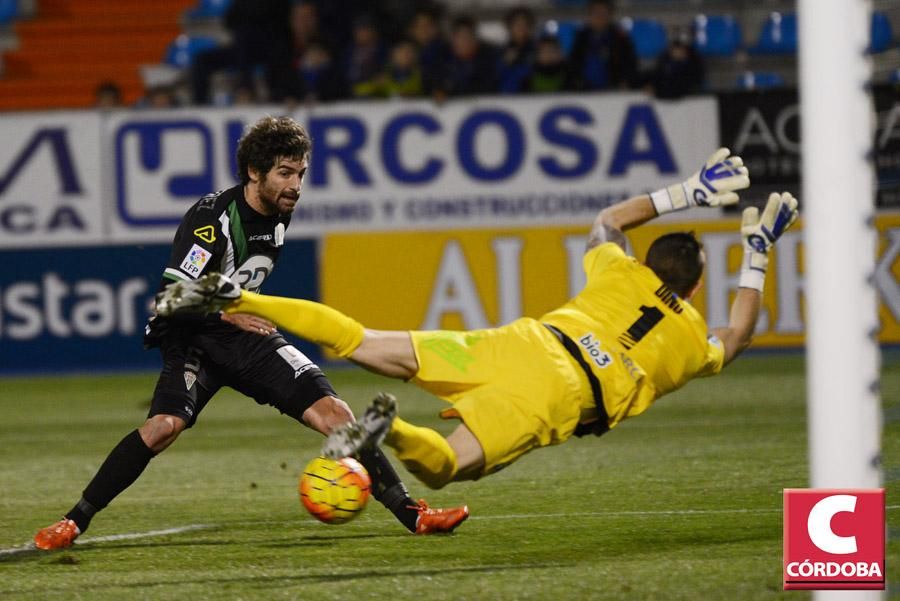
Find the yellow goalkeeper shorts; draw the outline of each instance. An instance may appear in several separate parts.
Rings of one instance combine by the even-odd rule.
[[[410,334],[420,369],[413,380],[420,387],[453,404],[452,408],[441,411],[441,418],[460,418],[477,438],[485,455],[484,474],[496,472],[532,449],[562,443],[570,437],[582,416],[594,410],[593,399],[585,376],[557,339],[539,322],[530,318],[522,318],[500,328],[468,331],[414,331]]]

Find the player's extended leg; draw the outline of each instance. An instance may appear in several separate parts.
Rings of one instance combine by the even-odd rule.
[[[478,440],[465,424],[461,424],[446,438],[433,429],[414,425],[396,417],[383,443],[393,450],[396,456],[412,474],[432,489],[438,489],[453,481],[476,479],[481,475],[485,463],[484,454]]]
[[[329,348],[343,358],[352,354],[362,342],[364,337],[364,328],[359,322],[328,306],[312,301],[262,295],[242,290],[239,298],[223,309],[227,313],[248,313],[269,319],[280,327],[298,336]]]
[[[160,315],[223,310],[228,313],[246,313],[263,317],[277,324],[281,328],[309,341],[319,344],[373,372],[390,377],[409,379],[418,372],[418,364],[408,332],[367,330],[359,322],[332,308],[313,301],[261,295],[241,290],[227,278],[219,274],[210,274],[189,282],[175,282],[158,295],[157,306]]]
[[[413,377],[418,369],[418,365],[409,333],[404,331],[385,331],[366,329],[357,321],[330,307],[313,301],[261,295],[241,290],[240,298],[223,309],[229,313],[248,313],[269,319],[291,333],[311,341],[325,346],[340,356],[345,357],[367,369],[384,376],[406,379]]]
[[[414,377],[419,372],[419,366],[409,331],[388,331],[365,329],[363,339],[359,345],[347,358],[353,362],[373,372],[384,376],[408,380]]]
[[[39,531],[34,540],[36,548],[50,550],[69,547],[79,535],[87,529],[93,516],[108,505],[112,500],[137,480],[152,458],[172,444],[187,424],[180,417],[169,415],[153,415],[142,426],[128,434],[112,450],[84,491],[80,500],[60,521]]]

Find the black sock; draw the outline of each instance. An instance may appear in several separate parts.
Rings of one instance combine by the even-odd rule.
[[[373,496],[395,515],[400,522],[412,532],[415,532],[418,517],[417,504],[409,495],[408,491],[393,467],[379,448],[360,450],[359,460],[369,473],[372,481]]]
[[[141,474],[155,454],[144,442],[138,431],[134,430],[123,438],[110,453],[94,477],[83,491],[82,499],[66,514],[66,518],[73,519],[82,533],[86,530],[94,514],[106,507],[115,497],[131,485]]]

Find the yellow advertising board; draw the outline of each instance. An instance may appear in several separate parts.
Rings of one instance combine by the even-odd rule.
[[[523,315],[538,317],[574,296],[584,283],[581,261],[587,234],[586,228],[556,227],[549,228],[414,232],[330,234],[322,239],[321,290],[323,302],[348,313],[369,327],[380,329],[473,329],[503,324]],[[693,302],[712,326],[725,325],[737,282],[742,251],[737,219],[706,222],[649,224],[628,232],[634,255],[642,259],[653,239],[665,233],[682,230],[694,231],[703,243],[708,257],[703,288]],[[792,347],[804,343],[804,281],[802,220],[780,241],[770,263],[762,313],[754,344],[758,347]],[[900,344],[900,215],[882,215],[876,220],[879,236],[877,267],[873,279],[879,293],[880,342]],[[834,286],[846,285],[847,278],[835,273]]]

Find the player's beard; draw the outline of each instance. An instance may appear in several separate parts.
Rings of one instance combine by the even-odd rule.
[[[263,176],[258,185],[258,194],[262,205],[270,210],[274,214],[287,214],[292,213],[299,199],[299,191],[293,190],[289,188],[279,189],[268,181],[267,177]]]

